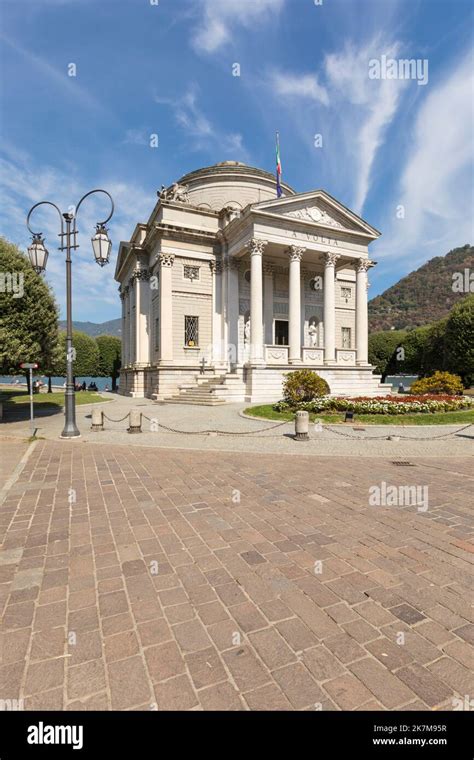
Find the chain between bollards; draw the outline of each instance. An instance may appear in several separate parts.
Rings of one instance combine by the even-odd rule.
[[[172,433],[186,435],[209,435],[242,436],[254,435],[260,433],[265,433],[292,423],[290,419],[267,427],[248,431],[229,431],[217,429],[195,430],[181,430],[159,423],[157,419],[148,417],[138,410],[133,409],[121,418],[117,419],[111,418],[100,409],[93,408],[91,430],[95,432],[104,431],[104,419],[114,423],[119,423],[129,418],[129,424],[127,432],[133,434],[142,432],[142,418],[147,420],[163,430]],[[401,439],[419,441],[437,440],[449,438],[473,426],[472,422],[456,430],[436,436],[425,437],[407,436],[396,433],[372,436],[358,436],[338,429],[334,426],[324,425],[320,422],[317,432],[329,432],[349,439],[362,441],[369,440],[386,440],[397,441]],[[297,411],[294,418],[295,428],[295,433],[293,437],[294,441],[307,441],[315,439],[309,435],[309,413],[305,411]]]

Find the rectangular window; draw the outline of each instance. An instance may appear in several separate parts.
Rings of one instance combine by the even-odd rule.
[[[342,334],[342,348],[349,349],[351,348],[351,328],[347,327],[343,327],[341,328]]]
[[[185,316],[185,347],[198,347],[199,343],[199,316]]]
[[[352,289],[349,287],[341,287],[341,297],[347,302],[351,299],[352,295]]]
[[[200,279],[200,266],[184,265],[183,270],[183,274],[184,278],[192,281]]]

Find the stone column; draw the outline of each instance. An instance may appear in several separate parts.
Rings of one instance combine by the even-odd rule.
[[[249,241],[248,246],[250,253],[251,265],[250,274],[251,278],[250,287],[251,294],[250,303],[250,362],[253,364],[264,364],[263,335],[263,296],[262,257],[267,241],[253,238]]]
[[[372,262],[368,259],[358,259],[356,270],[356,351],[356,361],[358,365],[368,365],[368,306],[367,287],[368,289],[367,273],[368,269],[372,266]]]
[[[264,283],[263,287],[264,329],[264,343],[268,345],[273,344],[273,318],[274,310],[273,303],[273,282],[274,266],[268,262],[264,262],[263,265]]]
[[[125,288],[120,287],[119,290],[121,302],[121,363],[124,367],[126,363],[126,323],[127,325],[126,316],[126,295]]]
[[[325,258],[324,285],[324,358],[325,364],[331,364],[335,362],[335,265],[340,256],[333,253],[327,252]]]
[[[135,360],[135,322],[136,312],[134,312],[133,307],[135,303],[134,281],[133,276],[129,279],[129,290],[128,294],[129,308],[128,353],[128,364],[134,364]]]
[[[160,314],[159,318],[160,328],[160,364],[171,364],[173,359],[173,314],[172,291],[172,268],[174,261],[174,254],[160,253],[159,258],[160,267],[159,270],[159,277],[160,293],[159,302]]]
[[[289,362],[292,364],[301,364],[301,281],[300,264],[303,254],[306,249],[297,245],[291,245],[287,250],[289,261]]]
[[[226,329],[226,349],[227,355],[223,358],[230,364],[234,364],[239,363],[239,279],[240,259],[230,258],[225,262],[226,275],[227,322]]]
[[[223,346],[222,323],[222,260],[216,257],[216,260],[209,262],[212,276],[212,350],[209,357],[214,365],[221,365],[223,360],[222,351]]]
[[[135,271],[136,314],[136,362],[140,364],[149,364],[149,353],[150,337],[147,331],[147,323],[149,316],[149,309],[150,293],[149,282],[150,274],[148,269],[142,266],[141,268]]]

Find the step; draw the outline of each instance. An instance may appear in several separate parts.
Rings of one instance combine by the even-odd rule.
[[[211,406],[222,405],[226,403],[224,400],[212,399],[191,399],[180,396],[176,396],[174,397],[166,398],[160,403],[173,404],[182,404],[202,406]]]

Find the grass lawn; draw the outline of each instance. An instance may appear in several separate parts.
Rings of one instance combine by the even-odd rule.
[[[387,425],[426,425],[453,424],[460,425],[474,423],[474,410],[462,410],[453,412],[439,413],[418,413],[402,415],[362,414],[355,414],[353,420],[348,425],[370,424]],[[246,415],[277,421],[294,420],[294,412],[278,412],[274,410],[272,404],[248,407],[244,411]],[[310,421],[317,419],[330,424],[344,423],[345,412],[331,413],[310,414]]]
[[[27,391],[5,390],[0,390],[0,400],[7,406],[13,406],[16,408],[29,407],[30,399],[29,395]],[[64,393],[52,392],[54,393],[42,393],[34,394],[33,398],[34,406],[48,407],[60,409],[64,406]],[[98,393],[86,390],[75,393],[76,405],[102,402],[106,401]]]

